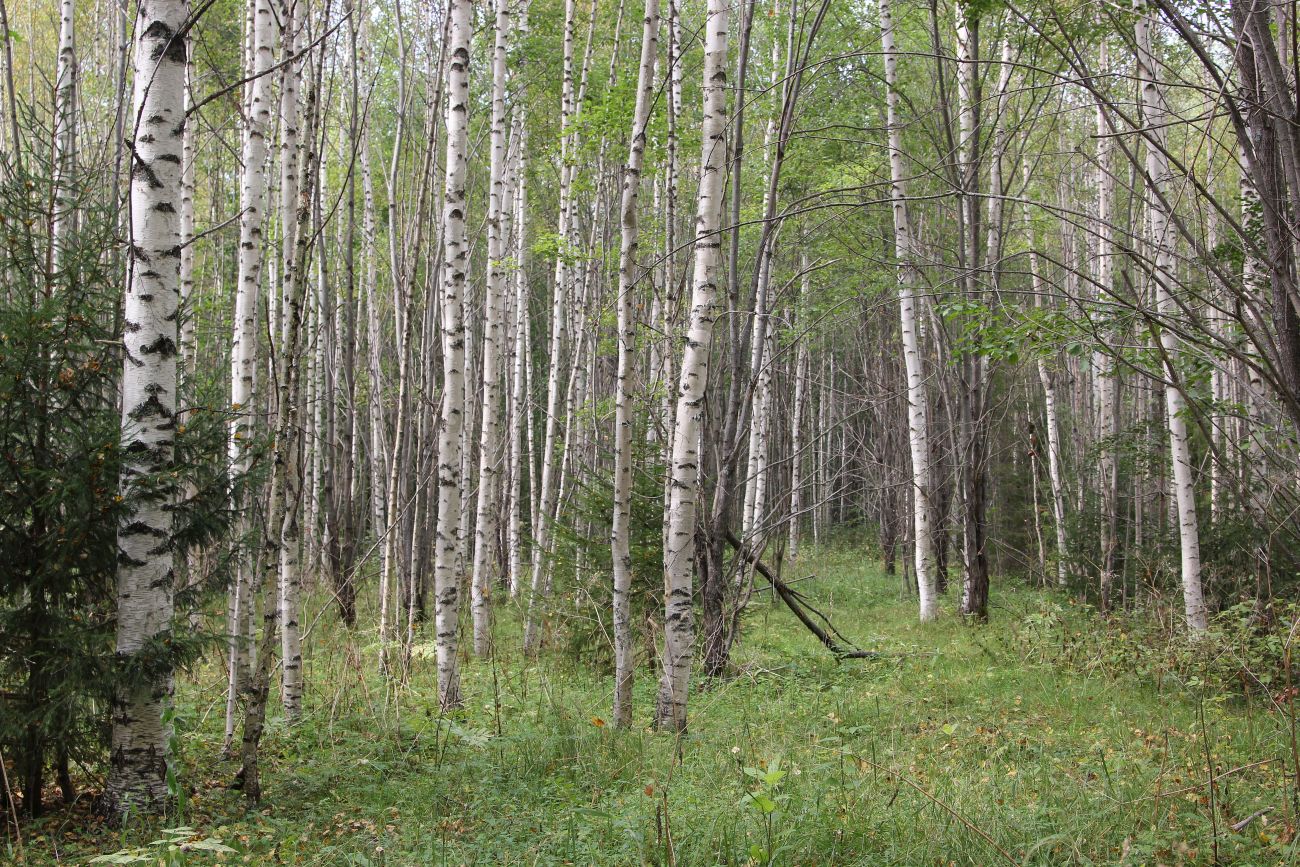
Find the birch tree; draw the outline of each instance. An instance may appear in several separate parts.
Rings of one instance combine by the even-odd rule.
[[[538,508],[533,525],[532,577],[523,640],[525,654],[535,654],[541,640],[541,605],[546,594],[549,572],[549,556],[557,486],[556,448],[560,413],[563,399],[562,362],[572,278],[568,261],[570,250],[562,249],[557,252],[553,287],[545,427],[537,498]],[[576,144],[574,124],[581,101],[575,90],[574,73],[574,44],[576,20],[576,2],[566,0],[563,37],[563,76],[561,88],[559,208],[557,234],[561,244],[567,246],[571,240],[573,213],[572,187],[574,168],[571,164],[573,151]]]
[[[74,197],[68,187],[75,165],[78,108],[77,103],[77,87],[78,77],[75,32],[76,0],[59,0],[59,40],[54,89],[54,185],[51,221],[51,249],[54,267],[60,267],[62,252],[75,228],[75,208]]]
[[[1101,505],[1101,559],[1099,593],[1100,608],[1104,612],[1108,611],[1117,569],[1118,543],[1118,476],[1114,439],[1118,431],[1118,379],[1114,363],[1100,346],[1091,353],[1098,440],[1098,487]],[[1096,107],[1097,152],[1096,255],[1094,271],[1098,295],[1099,316],[1106,317],[1105,307],[1113,302],[1114,241],[1113,212],[1115,193],[1115,181],[1113,176],[1111,130],[1104,102],[1098,99]],[[1103,39],[1100,47],[1099,68],[1104,73],[1108,65],[1107,45]]]
[[[654,66],[658,46],[659,0],[645,0],[640,60],[628,158],[624,168],[621,204],[621,235],[617,297],[618,361],[615,403],[614,460],[614,497],[611,538],[613,573],[613,620],[615,655],[615,683],[612,718],[617,727],[629,727],[632,715],[631,692],[635,659],[631,621],[630,593],[632,577],[630,530],[633,460],[632,445],[632,400],[635,384],[636,325],[634,295],[642,270],[637,258],[639,247],[638,202],[651,105],[654,94]]]
[[[466,179],[468,155],[469,64],[471,36],[471,4],[465,0],[448,0],[449,32],[446,96],[446,172],[444,218],[442,306],[443,388],[437,458],[438,512],[435,545],[435,618],[438,694],[444,710],[461,704],[457,650],[459,578],[456,570],[460,531],[465,370],[465,326],[463,311],[468,253],[466,230]]]
[[[295,296],[293,281],[306,279],[294,271],[300,260],[297,235],[301,211],[310,204],[298,202],[300,157],[298,86],[304,66],[293,61],[297,53],[299,36],[305,22],[307,0],[287,0],[282,45],[282,64],[280,114],[281,136],[281,217],[282,279],[285,285],[281,353],[295,353],[298,334],[291,334],[291,315],[303,315],[291,311],[288,305],[303,302]],[[279,549],[278,596],[282,667],[282,700],[287,718],[293,721],[300,718],[303,688],[301,638],[298,619],[301,588],[299,517],[301,505],[302,438],[299,425],[292,423],[287,433],[293,441],[287,444],[287,458],[283,476],[287,491],[286,512],[280,531],[282,537]],[[280,382],[283,400],[291,401],[293,417],[297,417],[302,375],[295,365],[290,383]]]
[[[493,578],[492,544],[496,537],[497,519],[496,503],[501,465],[500,444],[501,376],[500,365],[506,285],[504,224],[506,219],[506,67],[510,18],[508,0],[497,0],[491,73],[492,83],[490,134],[490,156],[487,270],[482,366],[482,418],[478,472],[479,487],[475,523],[475,540],[472,579],[472,600],[474,651],[479,657],[488,654],[491,640],[489,599]]]
[[[680,364],[670,465],[671,480],[664,554],[665,574],[665,604],[663,666],[656,716],[658,727],[685,732],[695,635],[692,596],[695,561],[695,522],[699,494],[700,460],[699,442],[717,302],[717,289],[724,172],[727,158],[725,139],[729,5],[723,0],[709,0],[704,28],[705,54],[703,68],[700,176],[697,206],[691,305],[688,330]]]
[[[106,792],[108,808],[119,820],[129,812],[163,810],[169,801],[170,726],[162,715],[172,693],[172,674],[156,663],[173,625],[173,485],[168,474],[172,467],[177,403],[177,361],[181,176],[187,46],[183,30],[190,11],[186,0],[141,0],[137,10],[134,67],[130,228],[125,286],[122,392],[122,491],[129,508],[118,532],[117,657],[139,666],[139,675],[114,696],[111,766]]]
[[[886,110],[891,181],[891,203],[895,235],[896,274],[899,288],[900,320],[907,385],[909,443],[912,467],[912,480],[915,563],[920,619],[925,622],[937,616],[937,594],[934,567],[934,544],[931,529],[930,445],[927,415],[928,401],[916,305],[916,292],[921,276],[917,268],[906,198],[906,174],[898,109],[897,51],[890,0],[881,0],[879,6],[886,79]]]
[[[1148,185],[1146,213],[1153,251],[1151,273],[1157,312],[1163,317],[1172,319],[1178,312],[1174,292],[1178,282],[1173,267],[1173,228],[1170,223],[1168,196],[1171,174],[1166,146],[1168,110],[1164,90],[1159,81],[1155,55],[1152,49],[1152,32],[1158,21],[1153,13],[1144,12],[1135,23],[1136,64],[1145,136],[1147,140],[1145,168]],[[1190,633],[1197,634],[1207,631],[1208,619],[1201,583],[1201,561],[1193,466],[1185,412],[1188,406],[1175,362],[1179,355],[1178,338],[1169,327],[1161,327],[1159,337],[1165,382],[1165,399],[1180,543],[1181,580],[1186,624]]]
[[[230,458],[233,472],[248,472],[252,439],[257,365],[258,313],[261,293],[267,136],[272,114],[270,71],[273,65],[274,17],[269,0],[252,0],[251,63],[241,160],[239,249],[231,359],[231,406],[232,412]],[[228,623],[230,637],[225,749],[229,750],[235,727],[238,696],[248,674],[252,616],[249,570],[253,567],[242,554],[237,561],[237,576],[229,594]]]

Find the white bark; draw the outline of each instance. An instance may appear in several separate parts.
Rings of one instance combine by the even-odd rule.
[[[783,96],[776,111],[769,115],[764,134],[764,156],[769,175],[763,202],[764,238],[760,243],[758,280],[756,284],[750,340],[751,351],[750,374],[754,380],[742,516],[742,539],[760,552],[764,543],[752,537],[762,525],[765,512],[772,399],[772,375],[770,359],[771,327],[768,308],[772,263],[781,222],[776,216],[778,185],[788,132],[783,121],[781,126],[782,140],[774,149],[773,144],[779,117],[783,120],[792,92],[796,74],[793,65],[796,48],[792,18],[788,39],[786,68],[782,69],[780,62],[780,41],[773,37],[771,49],[771,90]],[[779,1],[771,13],[775,17],[779,11]]]
[[[635,385],[635,347],[636,331],[634,295],[642,270],[637,260],[639,237],[638,200],[651,105],[654,94],[654,62],[656,57],[659,25],[659,0],[645,0],[640,63],[628,158],[624,171],[621,206],[622,219],[617,306],[618,332],[618,360],[614,441],[614,497],[611,540],[613,571],[613,622],[615,657],[615,683],[612,718],[617,727],[628,727],[632,719],[631,695],[635,657],[631,624],[631,602],[632,562],[630,546],[630,526],[633,479],[632,430],[632,398]]]
[[[1098,451],[1098,485],[1101,503],[1101,564],[1099,590],[1102,611],[1108,610],[1111,591],[1115,581],[1118,550],[1118,472],[1114,441],[1118,431],[1118,381],[1115,363],[1103,349],[1099,348],[1092,352],[1092,364],[1098,438],[1103,441]],[[1095,277],[1098,287],[1098,300],[1102,306],[1112,304],[1114,258],[1113,217],[1115,182],[1112,172],[1113,145],[1103,103],[1099,100],[1096,109],[1097,155],[1098,162]],[[1097,67],[1104,72],[1109,64],[1104,40]]]
[[[1209,419],[1212,445],[1209,465],[1210,475],[1210,502],[1211,524],[1220,523],[1225,506],[1225,493],[1228,488],[1226,476],[1231,472],[1227,458],[1229,418],[1223,407],[1231,400],[1230,359],[1225,363],[1215,363],[1211,369],[1211,389],[1212,405]],[[1224,312],[1229,293],[1221,281],[1212,276],[1212,292],[1207,314],[1210,334],[1216,343],[1226,343],[1229,339],[1230,318]],[[1206,249],[1217,250],[1219,238],[1217,209],[1210,207],[1206,216]],[[1213,188],[1212,179],[1206,186]]]
[[[195,336],[195,317],[192,309],[194,280],[194,254],[193,243],[195,228],[195,215],[194,204],[196,169],[196,123],[187,123],[183,134],[182,157],[182,193],[180,213],[180,228],[182,242],[180,268],[180,295],[181,307],[180,340],[181,360],[187,375],[193,376],[196,347]],[[193,64],[187,61],[184,96],[186,115],[193,104],[194,72]],[[187,36],[187,55],[192,55],[192,37]]]
[[[274,17],[269,0],[251,0],[251,45],[249,74],[255,76],[247,86],[240,194],[240,235],[231,360],[231,424],[230,461],[234,473],[247,473],[253,428],[258,333],[257,322],[263,262],[263,232],[267,149],[266,138],[271,118],[271,80],[268,73],[273,65]],[[238,697],[248,673],[251,636],[251,565],[245,556],[240,556],[228,607],[230,644],[225,750],[229,748],[234,729]]]
[[[490,128],[490,156],[487,271],[482,363],[482,416],[472,584],[472,606],[475,655],[484,656],[489,652],[491,623],[489,601],[494,575],[493,543],[496,538],[497,522],[496,502],[501,468],[501,424],[500,420],[501,388],[500,353],[504,338],[503,327],[506,275],[505,255],[506,119],[505,114],[507,49],[510,26],[509,0],[497,0],[492,71],[492,102]]]
[[[573,274],[566,260],[569,251],[560,249],[556,260],[551,322],[546,416],[536,520],[533,524],[534,544],[532,555],[531,589],[525,623],[523,642],[525,653],[530,655],[536,652],[541,640],[541,609],[548,580],[551,534],[556,498],[556,448],[562,391],[561,378],[566,321],[572,312],[567,308]],[[573,122],[578,108],[574,88],[573,61],[576,2],[565,0],[561,130],[561,167],[557,234],[564,245],[570,243],[573,218],[572,184],[574,168],[569,165],[574,144]]]
[[[1065,503],[1058,404],[1055,374],[1049,366],[1047,359],[1040,357],[1037,362],[1037,371],[1044,393],[1049,482],[1051,490],[1053,518],[1056,546],[1056,568],[1058,585],[1066,586],[1068,574],[1068,549],[1065,525]],[[1029,242],[1029,259],[1032,291],[1036,304],[1040,306],[1046,303],[1046,288],[1043,283],[1038,252],[1032,234],[1032,225],[1029,218],[1029,205],[1025,204],[1026,236]],[[1030,170],[1026,164],[1024,170],[1026,187]]]
[[[1135,26],[1136,60],[1144,123],[1146,127],[1147,218],[1154,250],[1153,280],[1158,314],[1165,319],[1178,315],[1179,310],[1172,293],[1176,284],[1173,262],[1173,236],[1166,196],[1171,176],[1168,158],[1164,150],[1167,137],[1166,121],[1168,114],[1164,90],[1157,80],[1158,73],[1152,47],[1152,32],[1157,26],[1157,19],[1152,14],[1142,14]],[[1208,615],[1202,592],[1199,532],[1192,461],[1185,414],[1186,402],[1174,362],[1178,354],[1178,340],[1169,328],[1160,328],[1159,335],[1167,383],[1165,391],[1180,543],[1181,578],[1187,627],[1194,636],[1208,629]]]
[[[438,511],[434,562],[436,651],[439,700],[444,709],[461,705],[457,648],[459,578],[456,567],[460,545],[463,430],[465,373],[465,327],[463,311],[468,253],[466,230],[466,204],[468,88],[472,28],[470,0],[449,0],[450,29],[446,86],[446,170],[442,288],[443,392],[437,456]]]
[[[916,306],[916,290],[920,282],[907,206],[900,120],[898,116],[897,61],[892,14],[888,0],[880,0],[880,13],[882,46],[885,58],[887,119],[891,176],[891,198],[895,232],[895,246],[900,303],[900,322],[907,382],[909,441],[912,466],[914,545],[920,619],[925,622],[937,616],[937,596],[933,536],[931,528],[931,478],[927,410],[928,401]]]
[[[173,547],[172,492],[167,484],[151,496],[141,497],[132,491],[139,482],[157,482],[172,466],[176,409],[181,175],[186,44],[180,33],[190,14],[186,0],[141,0],[138,7],[134,64],[134,112],[129,245],[125,291],[122,392],[122,488],[129,510],[118,532],[116,653],[123,661],[158,643],[172,629]],[[152,673],[122,688],[114,699],[110,778],[105,791],[110,811],[120,818],[129,812],[161,810],[167,804],[170,727],[163,723],[163,711],[172,691],[170,673]]]
[[[53,198],[51,236],[54,266],[57,271],[61,267],[64,250],[71,240],[70,235],[75,230],[76,208],[68,187],[75,168],[77,125],[77,100],[78,76],[75,34],[75,0],[60,0],[59,42],[54,91],[54,147]]]
[[[525,465],[524,442],[525,431],[531,431],[526,388],[531,379],[527,372],[532,367],[528,352],[529,296],[525,257],[527,252],[526,218],[527,214],[527,136],[525,98],[520,100],[515,115],[515,138],[517,142],[514,231],[515,235],[514,336],[513,372],[509,439],[511,468],[511,486],[509,508],[509,585],[511,598],[517,597],[523,588],[524,580],[522,516],[525,506],[522,497],[522,482]],[[526,27],[526,13],[520,28]]]
[[[281,352],[296,351],[290,343],[291,316],[303,316],[301,311],[291,312],[290,286],[294,281],[305,282],[305,276],[296,275],[294,268],[297,252],[296,236],[300,210],[309,206],[298,202],[300,149],[298,89],[306,62],[300,61],[282,67],[280,103],[281,161],[280,217],[281,222],[282,276],[286,291],[286,303],[282,306],[284,339]],[[294,721],[300,717],[303,691],[301,638],[298,615],[300,604],[301,582],[299,539],[299,496],[292,496],[292,503],[286,496],[286,513],[282,531],[278,580],[278,598],[282,661],[282,701],[287,720]],[[282,42],[282,63],[294,57],[305,19],[306,0],[286,0],[286,19]],[[296,424],[288,434],[294,439],[289,445],[293,466],[286,468],[285,486],[294,490],[300,488],[301,449],[298,428]],[[299,389],[293,388],[287,396],[295,405],[292,409],[296,416]],[[294,382],[301,382],[301,373],[295,370]]]
[[[725,142],[729,5],[725,0],[708,0],[704,37],[702,145],[696,222],[695,257],[689,326],[680,367],[670,467],[672,478],[664,556],[665,572],[665,605],[663,667],[656,721],[660,727],[684,732],[687,721],[687,704],[694,649],[693,581],[695,566],[695,526],[701,456],[699,448],[714,322],[717,312],[717,285],[724,172],[728,156]]]
[[[808,341],[802,335],[799,339],[794,375],[794,389],[791,428],[791,475],[790,512],[788,532],[787,557],[792,564],[797,563],[800,555],[800,524],[803,508],[803,474],[805,439],[803,430],[808,389],[809,357]],[[811,274],[805,252],[801,259],[801,269],[802,273],[800,299],[805,301],[810,295]],[[796,311],[796,324],[802,326]]]

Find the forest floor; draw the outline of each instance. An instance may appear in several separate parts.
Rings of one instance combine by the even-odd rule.
[[[450,719],[438,714],[431,659],[417,659],[410,685],[395,693],[375,675],[373,636],[346,637],[327,612],[315,627],[308,664],[308,709],[295,729],[274,718],[265,743],[265,804],[246,813],[240,793],[227,787],[237,766],[217,759],[222,735],[223,687],[216,664],[178,685],[179,784],[191,793],[181,815],[162,824],[109,832],[82,804],[23,827],[22,845],[0,837],[0,861],[18,864],[85,863],[97,854],[142,855],[157,864],[163,828],[185,826],[173,839],[214,839],[233,852],[191,850],[174,863],[365,865],[744,865],[1211,864],[1290,864],[1298,861],[1291,716],[1262,689],[1248,695],[1217,675],[1230,648],[1213,651],[1214,666],[1180,654],[1178,638],[1160,646],[1160,630],[1100,621],[1062,595],[996,583],[991,624],[972,628],[949,614],[933,625],[916,624],[914,601],[900,599],[899,582],[858,552],[813,553],[798,571],[820,576],[797,585],[848,635],[880,658],[837,662],[778,604],[761,595],[747,618],[734,676],[694,692],[689,735],[681,739],[648,730],[655,684],[648,671],[636,683],[636,727],[620,733],[607,724],[611,678],[550,653],[529,665],[517,653],[517,622],[502,622],[496,664],[472,661],[464,668],[467,708]]]

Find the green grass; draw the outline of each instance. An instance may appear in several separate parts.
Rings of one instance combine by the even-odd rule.
[[[692,694],[690,734],[680,740],[648,729],[655,684],[648,670],[636,682],[636,728],[618,733],[607,726],[610,678],[552,655],[530,665],[521,659],[515,618],[503,612],[496,663],[468,661],[464,670],[467,709],[448,719],[437,712],[431,660],[417,660],[410,685],[397,690],[377,678],[372,634],[350,638],[325,615],[312,635],[307,716],[294,730],[273,719],[265,745],[265,805],[246,813],[239,793],[225,788],[236,766],[219,760],[223,685],[216,665],[179,687],[181,784],[193,792],[178,820],[238,850],[230,855],[193,854],[187,863],[430,865],[738,865],[764,862],[769,838],[776,865],[975,865],[1024,864],[1210,864],[1216,841],[1221,864],[1294,864],[1289,718],[1258,695],[1248,701],[1176,673],[1137,673],[1124,646],[1136,638],[1119,625],[1107,629],[1063,598],[1003,582],[995,586],[992,623],[973,629],[950,614],[935,624],[917,624],[913,602],[899,599],[898,583],[857,553],[821,551],[799,570],[823,576],[799,585],[838,627],[881,658],[836,663],[788,613],[761,596],[748,617],[734,676]],[[109,833],[73,810],[25,827],[25,850],[9,850],[15,864],[84,863],[90,856],[155,839],[158,825]],[[1260,761],[1219,780],[1212,815],[1207,798],[1207,742],[1216,775]],[[789,772],[769,790],[744,768]],[[747,792],[773,795],[771,825]],[[1237,833],[1227,826],[1267,807],[1272,811]]]

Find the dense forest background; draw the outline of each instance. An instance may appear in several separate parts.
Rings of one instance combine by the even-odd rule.
[[[849,552],[881,565],[872,594],[918,642],[980,642],[1007,626],[1063,629],[1059,656],[1078,664],[1070,630],[1140,639],[1141,665],[1103,654],[1105,669],[1177,674],[1231,702],[1261,698],[1293,722],[1290,653],[1296,606],[1300,428],[1300,56],[1295,3],[857,2],[678,0],[238,0],[0,0],[0,745],[7,832],[83,788],[115,822],[176,810],[178,725],[193,689],[220,690],[203,715],[224,722],[215,750],[250,805],[264,800],[265,741],[321,713],[323,660],[341,652],[394,707],[427,688],[440,721],[472,712],[483,673],[514,662],[599,676],[610,727],[693,733],[696,703],[746,670],[760,613],[779,605],[831,660],[880,660],[853,642],[861,610],[798,582]],[[781,784],[755,771],[760,802]]]

